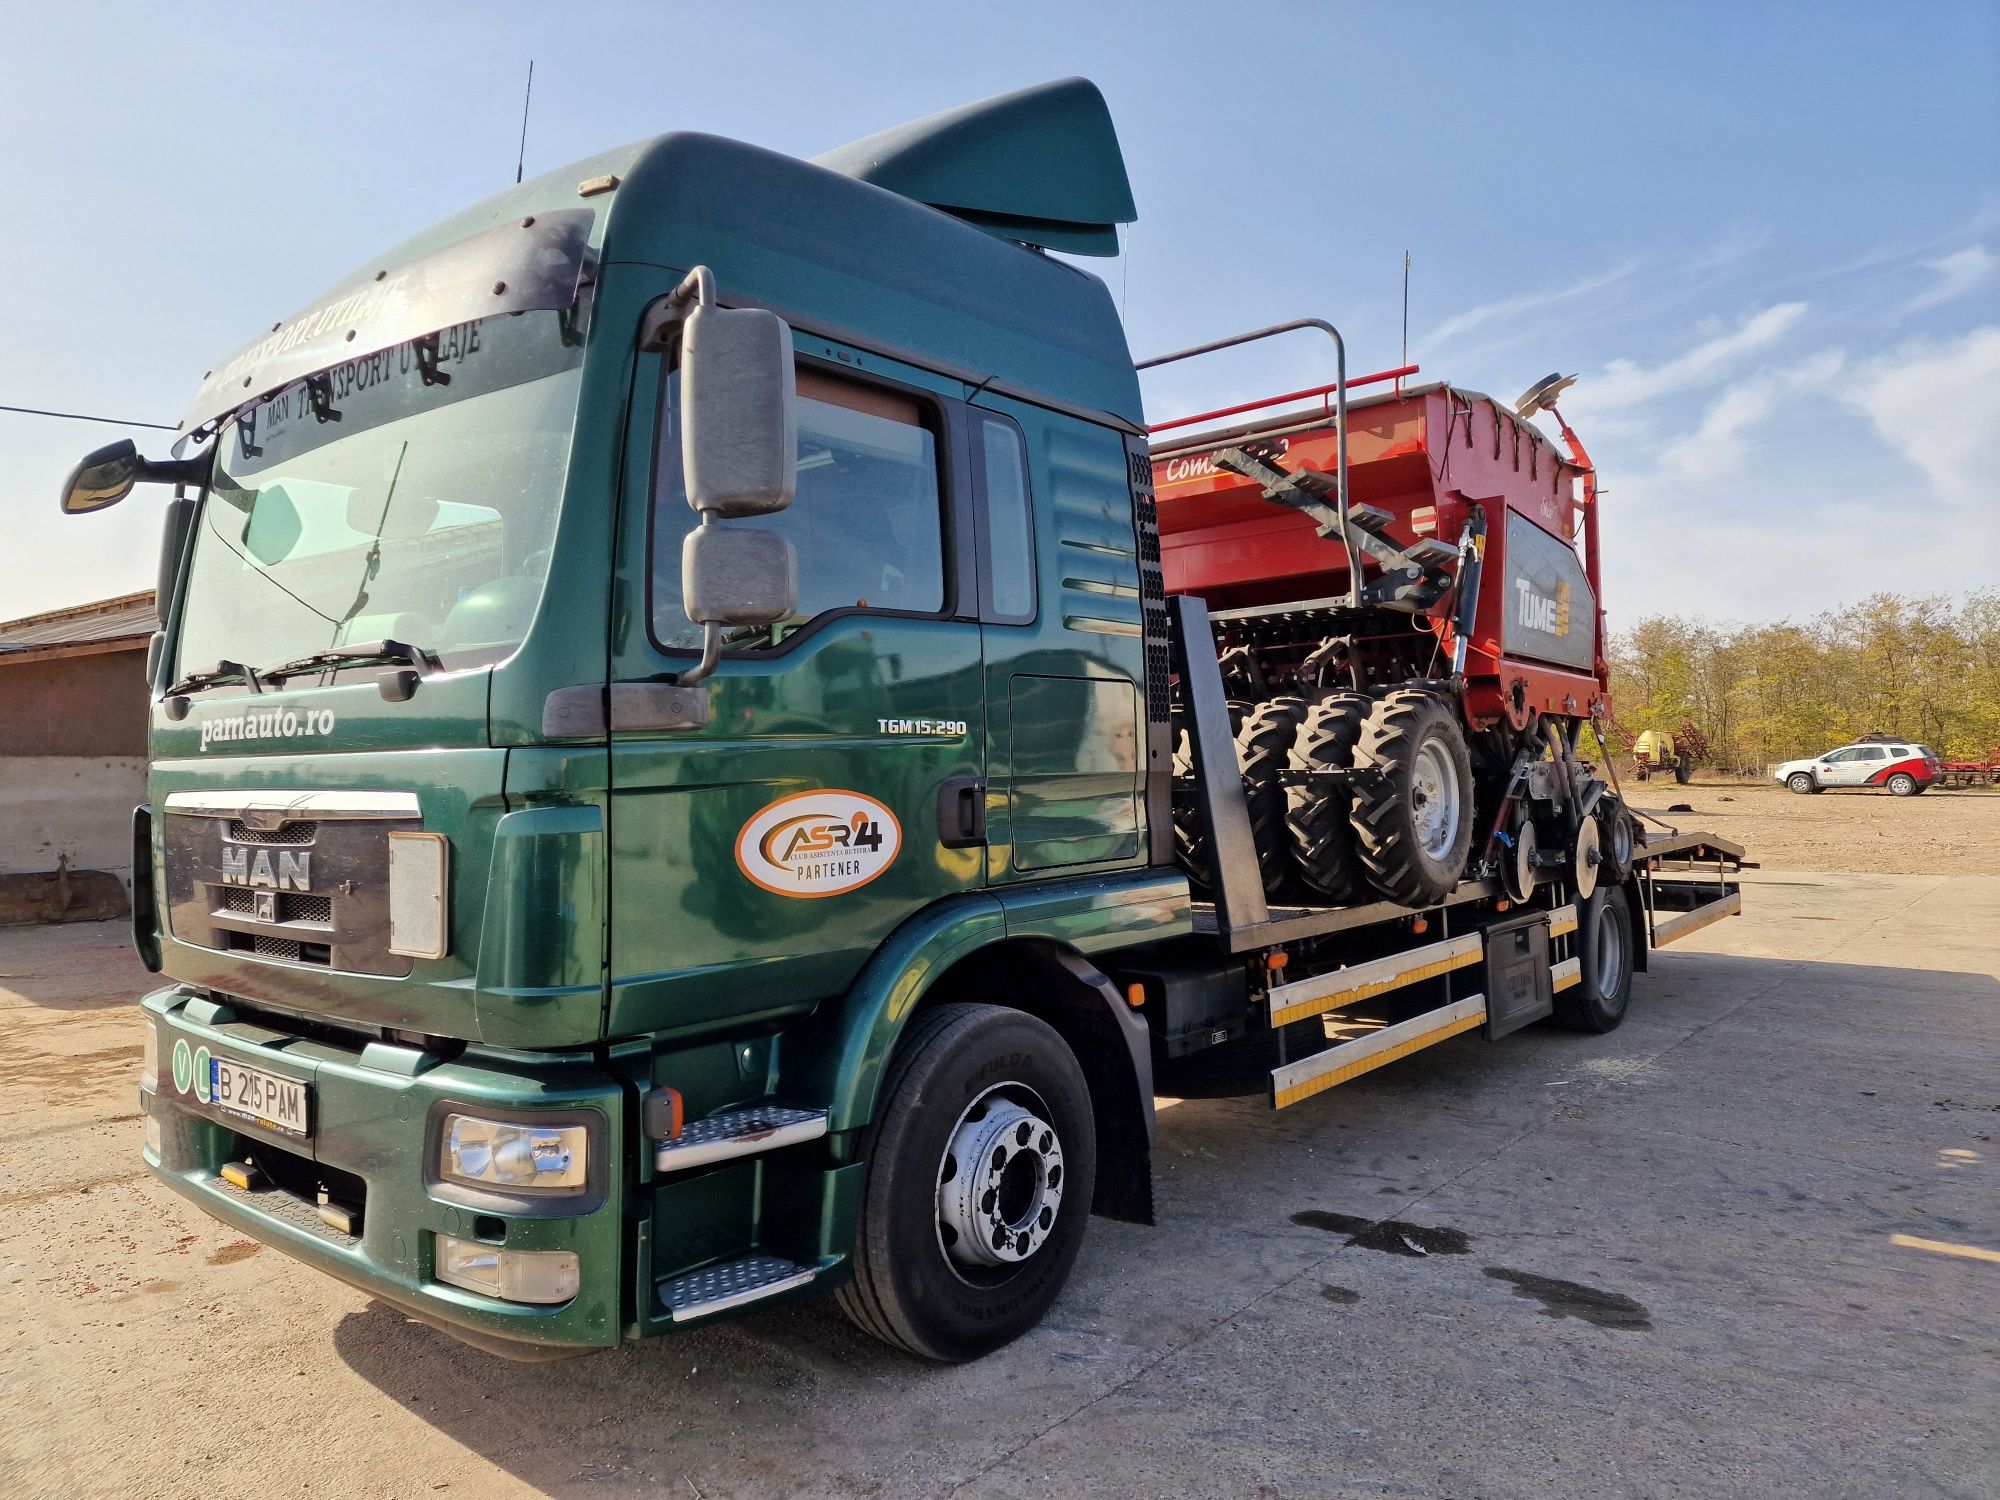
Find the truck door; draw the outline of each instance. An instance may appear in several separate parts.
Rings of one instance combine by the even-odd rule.
[[[854,348],[798,334],[798,496],[790,510],[759,520],[787,534],[798,555],[798,613],[782,625],[735,631],[710,685],[711,721],[699,730],[667,730],[647,721],[647,693],[695,661],[700,634],[681,611],[681,540],[694,521],[680,482],[676,376],[656,357],[638,373],[626,468],[611,667],[612,1035],[781,1016],[839,992],[888,933],[923,905],[983,885],[986,859],[978,835],[985,736],[970,529],[961,519],[963,386]]]
[[[986,697],[991,740],[988,789],[989,875],[996,883],[1144,864],[1144,651],[1136,533],[1124,438],[1115,430],[984,391],[973,398],[969,425],[978,501]]]

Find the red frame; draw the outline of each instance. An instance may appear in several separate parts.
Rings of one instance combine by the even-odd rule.
[[[1426,536],[1456,543],[1474,506],[1486,522],[1485,579],[1467,652],[1465,689],[1467,714],[1476,725],[1507,721],[1524,728],[1534,713],[1582,718],[1609,710],[1594,471],[1575,433],[1557,416],[1570,452],[1564,453],[1535,427],[1489,397],[1437,383],[1350,402],[1348,456],[1351,499],[1391,513],[1388,535],[1406,545]],[[1251,439],[1279,445],[1283,467],[1334,472],[1337,440],[1329,417],[1311,412],[1280,414],[1246,426],[1156,442],[1153,466],[1167,592],[1199,594],[1215,609],[1338,597],[1347,590],[1347,558],[1340,543],[1319,537],[1310,517],[1265,502],[1255,484],[1212,465],[1215,450]],[[1592,672],[1501,652],[1507,512],[1512,511],[1576,549],[1579,530],[1583,568],[1596,603]],[[1427,621],[1447,655],[1454,645],[1447,597]],[[1217,410],[1207,417],[1229,415],[1324,392],[1313,390]],[[1159,431],[1203,419],[1191,418],[1163,424]],[[1408,369],[1366,378],[1395,379]]]

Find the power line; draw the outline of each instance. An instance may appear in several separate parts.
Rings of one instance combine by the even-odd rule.
[[[103,416],[20,406],[0,404],[0,411],[4,411],[128,427],[148,428],[166,431],[179,431],[176,427],[166,424],[116,419]]]

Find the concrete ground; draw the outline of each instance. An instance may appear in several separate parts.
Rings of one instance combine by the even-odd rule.
[[[1095,1221],[1071,1288],[1042,1330],[970,1368],[921,1367],[867,1341],[824,1304],[556,1366],[513,1366],[470,1352],[201,1217],[140,1172],[133,996],[144,983],[115,926],[0,930],[0,1411],[0,1493],[12,1495],[455,1495],[914,1496],[1996,1496],[2000,1482],[2000,877],[1753,875],[1746,913],[1659,955],[1619,1033],[1588,1039],[1537,1027],[1495,1046],[1467,1036],[1277,1115],[1257,1100],[1185,1100],[1161,1113],[1157,1229]]]

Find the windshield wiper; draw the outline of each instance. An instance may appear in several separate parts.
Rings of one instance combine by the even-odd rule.
[[[263,685],[257,673],[243,664],[227,660],[219,660],[213,669],[191,672],[167,688],[163,696],[169,698],[179,697],[214,686],[236,684],[246,685],[255,693],[263,693]]]
[[[427,648],[389,639],[324,649],[264,670],[263,677],[273,682],[281,683],[287,678],[324,670],[380,663],[404,663],[429,671],[442,671],[441,658]]]

